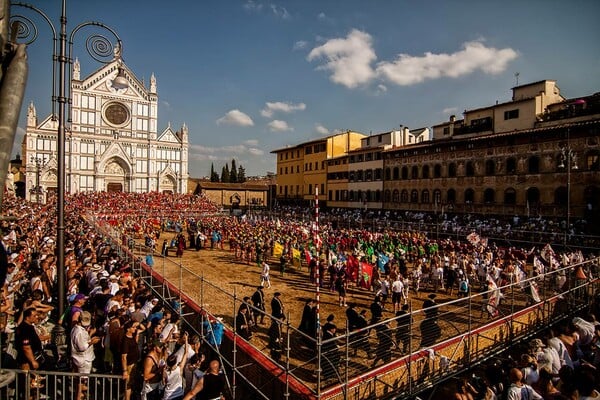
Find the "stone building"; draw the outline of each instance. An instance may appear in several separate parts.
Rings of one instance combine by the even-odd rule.
[[[72,104],[67,109],[68,117],[65,144],[65,192],[70,193],[89,191],[114,191],[137,192],[160,191],[186,194],[188,177],[188,128],[184,123],[180,130],[174,130],[169,124],[159,132],[157,82],[153,74],[147,88],[120,59],[116,59],[82,79],[79,60],[74,60],[69,95]],[[44,195],[57,190],[57,133],[58,123],[56,115],[50,115],[39,121],[35,106],[32,102],[28,107],[26,132],[22,144],[23,159],[26,164],[27,197],[31,199],[36,190],[41,190]],[[127,84],[126,88],[116,87],[113,83],[118,73],[124,74]],[[36,177],[40,186],[36,188]]]

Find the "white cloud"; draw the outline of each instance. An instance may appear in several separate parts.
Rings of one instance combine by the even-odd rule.
[[[273,4],[271,4],[270,7],[274,15],[283,19],[289,19],[290,15],[286,8],[284,7]]]
[[[246,114],[236,109],[234,109],[227,112],[223,117],[219,118],[216,122],[217,125],[225,125],[246,126],[253,126],[254,124],[253,120]]]
[[[377,89],[379,93],[384,93],[388,91],[386,90],[388,90],[386,86],[382,84],[379,84],[377,87]]]
[[[454,114],[458,112],[458,108],[456,107],[447,107],[449,108],[445,108],[442,110],[442,114],[451,115],[449,114]]]
[[[325,19],[327,18],[325,13],[324,12],[320,12],[317,17],[317,18],[323,20],[321,19]]]
[[[244,143],[245,144],[249,146],[257,146],[259,143],[260,142],[256,139],[248,139],[250,140],[245,140]]]
[[[291,131],[294,129],[288,125],[286,121],[278,120],[273,120],[267,124],[271,132],[278,132]]]
[[[250,0],[248,0],[244,5],[243,7],[247,10],[251,10],[250,11],[254,10],[259,11],[262,9],[263,5],[254,1]]]
[[[320,70],[327,70],[332,72],[330,79],[334,82],[345,86],[349,88],[354,88],[360,85],[368,82],[376,76],[370,64],[375,61],[377,57],[372,47],[372,41],[371,36],[367,33],[354,29],[344,38],[330,39],[322,45],[312,49],[306,59],[310,61],[323,58],[326,63],[316,68]]]
[[[327,135],[330,133],[328,129],[321,124],[316,124],[315,127],[316,132],[323,135]]]
[[[308,44],[308,42],[303,40],[298,40],[300,41],[295,42],[293,48],[293,50],[300,50],[306,48]]]
[[[218,147],[210,147],[194,144],[190,144],[190,155],[192,159],[199,160],[229,160],[235,157],[239,157],[248,154],[250,155],[259,156],[264,154],[264,150],[257,148],[256,144],[224,146]]]
[[[275,112],[290,113],[296,111],[302,111],[306,109],[306,103],[301,103],[295,104],[287,102],[266,102],[265,108],[261,111],[261,115],[267,118],[271,118]]]
[[[261,149],[255,148],[249,148],[248,151],[251,155],[258,156],[262,156],[264,153],[265,152]]]
[[[497,74],[503,72],[507,67],[508,63],[517,57],[517,52],[510,48],[498,49],[491,47],[487,47],[480,41],[471,41],[463,44],[463,49],[451,54],[442,53],[438,54],[427,52],[422,56],[413,56],[406,54],[400,54],[395,61],[390,62],[386,61],[379,63],[376,69],[378,75],[398,85],[405,86],[416,84],[428,80],[444,77],[456,78],[480,70],[488,74]]]

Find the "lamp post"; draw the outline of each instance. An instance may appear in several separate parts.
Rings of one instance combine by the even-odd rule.
[[[41,158],[32,156],[30,159],[31,163],[35,164],[36,172],[36,178],[34,190],[35,190],[36,198],[36,203],[39,204],[40,202],[40,172],[41,168],[43,165],[43,161]]]
[[[116,40],[116,44],[113,48],[112,42],[102,35],[98,34],[90,35],[86,41],[86,49],[89,55],[95,60],[106,64],[116,60],[118,64],[118,73],[111,86],[117,89],[128,88],[128,82],[125,75],[121,57],[122,43],[116,31],[101,22],[90,21],[81,23],[76,26],[68,33],[67,26],[66,0],[62,0],[58,39],[56,28],[49,17],[41,10],[33,5],[17,2],[10,5],[25,8],[33,11],[43,18],[49,26],[53,34],[52,73],[52,118],[58,121],[57,138],[57,204],[56,208],[57,220],[57,230],[56,234],[57,258],[58,316],[62,315],[65,308],[65,262],[64,258],[65,238],[64,212],[65,180],[65,159],[66,105],[70,102],[71,68],[66,68],[72,64],[73,39],[79,30],[86,27],[95,27],[102,28],[112,34]],[[30,19],[22,15],[12,15],[11,20],[19,22],[18,26],[17,39],[22,39],[27,44],[31,44],[36,40],[38,33],[35,23]],[[56,335],[65,334],[58,323],[56,329]],[[55,104],[58,104],[58,117],[55,113]],[[58,91],[56,91],[56,79],[58,75]],[[55,70],[58,64],[58,74]]]
[[[560,161],[558,168],[562,170],[566,169],[567,177],[567,193],[566,216],[566,227],[564,235],[564,243],[565,249],[567,245],[570,226],[571,207],[570,203],[571,191],[571,171],[578,170],[577,160],[577,156],[576,152],[572,149],[567,146],[561,148]]]

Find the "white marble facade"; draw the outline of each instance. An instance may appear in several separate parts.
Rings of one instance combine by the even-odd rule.
[[[187,193],[188,169],[188,129],[185,122],[179,130],[173,130],[169,124],[158,134],[158,102],[156,77],[151,75],[149,89],[119,59],[107,64],[84,79],[80,79],[80,63],[74,60],[70,97],[71,103],[66,133],[65,154],[65,181],[67,194],[88,191],[160,192]],[[23,159],[26,165],[27,197],[35,202],[37,182],[43,198],[57,189],[57,132],[58,124],[55,116],[50,115],[39,123],[35,107],[32,102],[28,107],[26,132],[22,145]],[[111,86],[121,64],[129,85],[125,90]]]

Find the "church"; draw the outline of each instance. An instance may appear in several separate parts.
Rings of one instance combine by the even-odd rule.
[[[86,77],[81,77],[80,64],[77,59],[73,62],[68,96],[71,101],[67,106],[67,115],[65,141],[65,193],[100,191],[187,193],[188,169],[188,129],[185,123],[176,131],[169,125],[159,132],[157,82],[153,73],[147,88],[118,57]],[[57,190],[57,137],[58,121],[55,115],[50,115],[39,121],[35,106],[32,102],[28,107],[26,132],[22,144],[23,161],[26,165],[26,197],[33,201],[46,198]],[[127,80],[125,85],[114,85],[116,77]]]

